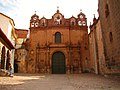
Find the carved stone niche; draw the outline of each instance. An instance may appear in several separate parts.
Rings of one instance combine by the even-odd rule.
[[[75,59],[73,63],[74,68],[75,67],[78,67],[78,59]]]

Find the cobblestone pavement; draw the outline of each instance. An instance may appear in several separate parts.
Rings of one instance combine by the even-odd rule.
[[[35,75],[37,74],[17,74],[12,77],[0,77],[0,90],[120,90],[120,78],[110,77],[104,77],[99,75],[89,74],[68,74],[70,75],[64,74],[58,75],[50,74],[48,75],[44,74],[46,75],[39,74]]]

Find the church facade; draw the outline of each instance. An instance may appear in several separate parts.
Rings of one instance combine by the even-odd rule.
[[[58,9],[54,15],[53,15],[51,19],[47,19],[44,17],[43,16],[40,20],[39,17],[36,13],[31,17],[30,24],[30,35],[29,40],[27,40],[25,44],[24,44],[27,51],[26,56],[25,64],[26,72],[31,73],[48,73],[57,74],[76,73],[80,73],[84,72],[88,70],[89,62],[89,55],[88,36],[88,32],[87,19],[84,13],[80,12],[76,18],[73,16],[67,19],[61,14],[59,10]]]

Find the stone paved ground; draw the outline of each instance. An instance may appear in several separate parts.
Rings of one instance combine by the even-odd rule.
[[[104,77],[99,75],[89,74],[72,74],[68,75],[66,74],[60,75],[56,75],[52,74],[46,75],[36,74],[38,75],[32,74],[17,74],[15,75],[13,76],[15,77],[0,77],[0,90],[120,90],[120,78],[112,77]]]

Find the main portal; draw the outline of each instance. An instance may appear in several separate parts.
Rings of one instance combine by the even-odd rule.
[[[66,68],[65,55],[61,52],[55,52],[52,57],[52,74],[65,74],[66,72]]]

